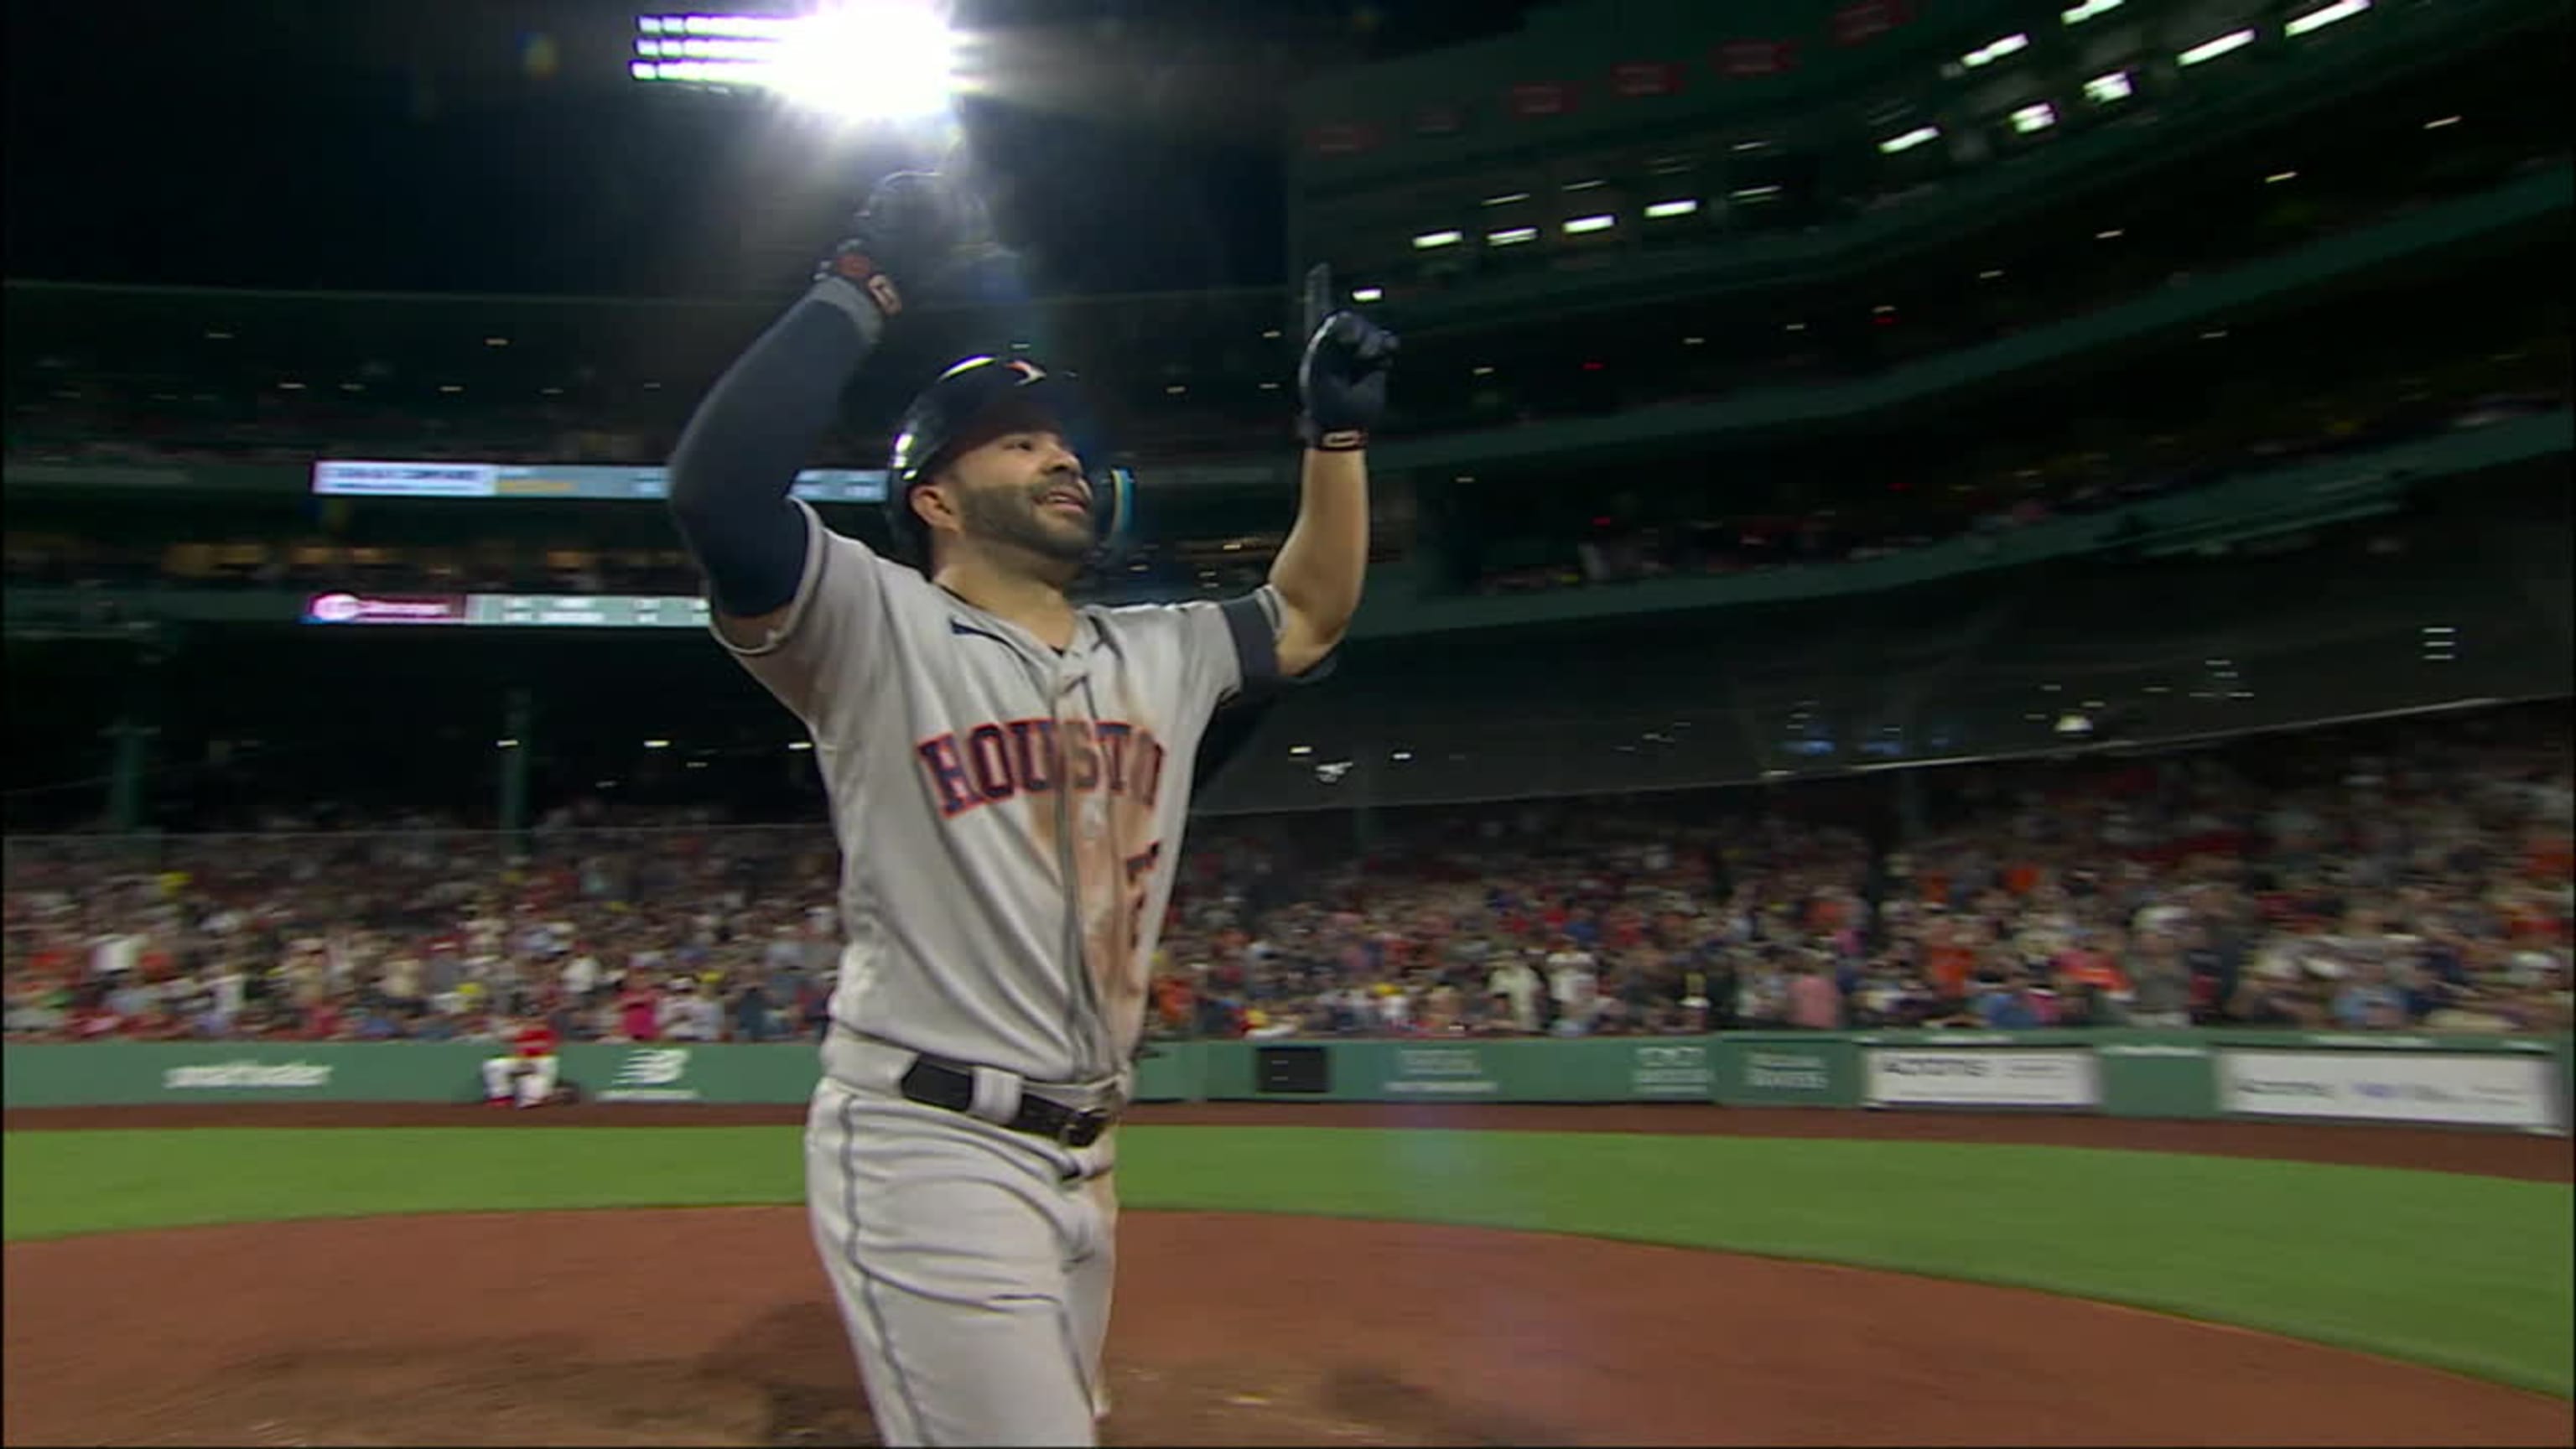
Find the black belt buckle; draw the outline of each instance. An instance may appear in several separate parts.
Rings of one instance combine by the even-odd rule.
[[[1058,1132],[1053,1135],[1060,1144],[1073,1148],[1085,1148],[1096,1142],[1116,1120],[1114,1112],[1094,1108],[1068,1112]]]
[[[1036,1096],[1024,1095],[1022,1116],[1040,1115],[1055,1118],[1053,1122],[1038,1124],[1038,1132],[1067,1147],[1084,1148],[1096,1142],[1119,1118],[1123,1105],[1114,1091],[1106,1105],[1077,1109]]]

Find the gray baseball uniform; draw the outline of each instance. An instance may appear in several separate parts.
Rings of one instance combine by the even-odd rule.
[[[1114,1133],[1082,1148],[1009,1127],[1027,1094],[1082,1110],[1123,1104],[1143,1023],[1149,964],[1172,887],[1200,737],[1220,700],[1274,670],[1278,601],[1268,588],[1226,603],[1079,609],[1074,643],[1061,653],[824,525],[809,512],[805,573],[783,625],[756,647],[727,646],[811,731],[844,858],[840,906],[847,935],[806,1136],[809,1212],[818,1251],[833,1279],[880,1429],[889,1443],[1092,1443],[1114,1264]],[[971,1068],[972,1103],[964,1112],[907,1099],[901,1084],[923,1055]]]

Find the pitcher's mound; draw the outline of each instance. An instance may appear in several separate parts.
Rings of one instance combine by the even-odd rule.
[[[2292,1341],[2047,1295],[1593,1239],[1288,1216],[1129,1213],[1111,1342],[1110,1444],[2559,1444],[2576,1435],[2569,1402]],[[7,1443],[333,1445],[848,1445],[874,1442],[838,1319],[797,1208],[387,1217],[136,1233],[8,1246],[5,1290]]]

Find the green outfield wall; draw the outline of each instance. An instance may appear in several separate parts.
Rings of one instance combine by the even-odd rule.
[[[2570,1123],[2571,1049],[2569,1038],[2334,1033],[1944,1031],[1872,1033],[1761,1032],[1689,1037],[1475,1040],[1180,1041],[1156,1043],[1139,1065],[1138,1098],[1148,1101],[1595,1103],[1683,1102],[1732,1106],[2066,1112],[2137,1118],[2368,1121],[2565,1134]],[[5,1051],[5,1105],[14,1108],[245,1102],[471,1103],[481,1095],[479,1064],[498,1048],[476,1043],[239,1043],[12,1045]],[[806,1099],[818,1066],[805,1045],[576,1044],[564,1049],[562,1073],[598,1103],[793,1104]]]

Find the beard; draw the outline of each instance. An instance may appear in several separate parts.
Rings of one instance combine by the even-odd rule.
[[[1096,543],[1095,526],[1087,512],[1079,522],[1047,511],[1038,501],[1042,494],[1057,485],[1051,483],[1033,493],[1000,486],[965,490],[956,501],[964,533],[985,543],[1020,550],[1050,564],[1077,566],[1087,560]]]

